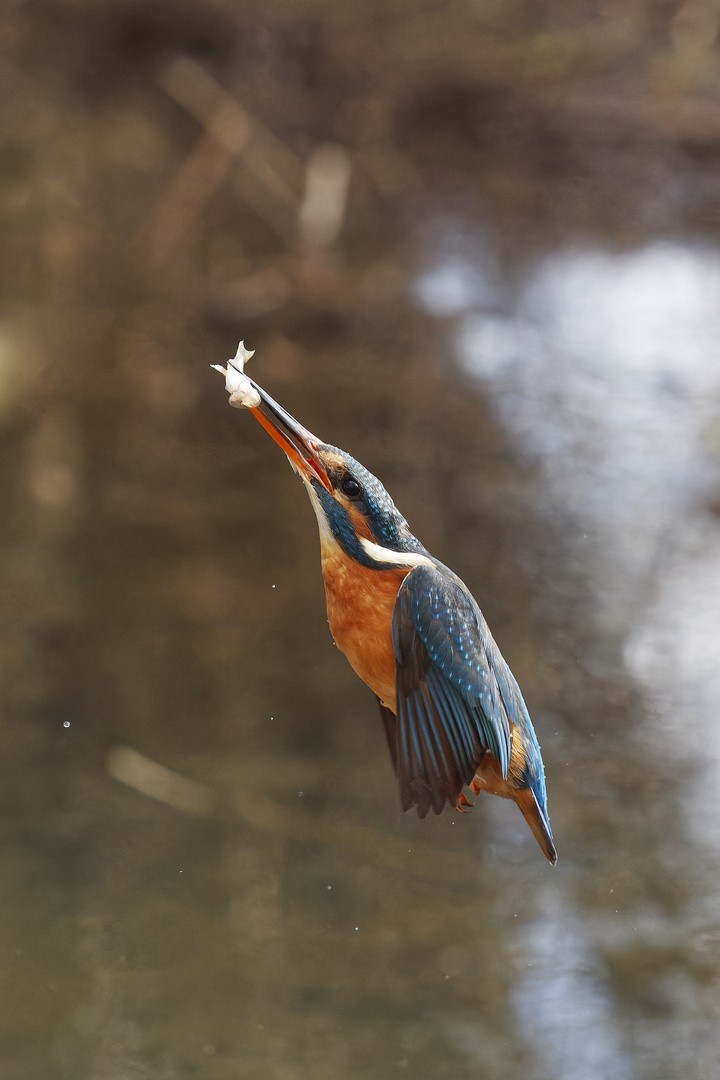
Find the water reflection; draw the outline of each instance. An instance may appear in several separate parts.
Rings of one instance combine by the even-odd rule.
[[[547,886],[537,896],[522,933],[529,969],[517,979],[513,998],[521,1030],[542,1051],[532,1074],[563,1079],[640,1076],[628,1055],[647,1061],[643,1049],[653,1038],[662,1044],[668,1073],[651,1068],[641,1075],[712,1075],[704,1070],[719,1044],[705,1030],[698,1059],[691,1067],[681,1046],[705,995],[691,961],[668,971],[668,942],[692,936],[717,924],[716,877],[720,838],[720,746],[717,710],[720,692],[720,531],[714,507],[718,489],[720,385],[720,257],[714,249],[660,241],[631,252],[567,249],[536,260],[518,274],[502,276],[491,250],[482,250],[476,264],[449,242],[449,251],[425,272],[416,285],[417,302],[434,314],[454,318],[458,362],[490,395],[496,413],[522,453],[540,472],[537,512],[553,522],[553,537],[587,587],[583,618],[605,642],[617,640],[617,657],[642,694],[620,728],[611,708],[598,729],[584,734],[604,741],[595,768],[621,750],[613,768],[651,797],[632,812],[632,797],[625,807],[627,829],[656,835],[655,868],[644,867],[636,842],[620,839],[646,884],[615,906],[616,865],[603,858],[609,877],[596,876],[598,913],[579,916],[568,902],[568,881]],[[660,893],[692,872],[693,894],[682,907]],[[606,657],[597,663],[597,641],[583,660],[612,683]],[[654,991],[638,990],[640,971],[655,968]],[[572,787],[576,800],[588,798],[582,779]],[[629,1017],[620,1002],[635,1000]],[[649,815],[643,826],[635,815]]]
[[[601,1077],[630,1080],[638,1075],[623,1042],[613,1010],[613,997],[604,968],[589,939],[585,919],[570,908],[562,889],[546,887],[535,898],[540,913],[525,926],[520,936],[528,970],[517,981],[513,1001],[518,1017],[518,1027],[536,1052],[528,1077],[552,1076],[555,1080],[594,1080]]]
[[[720,364],[712,362],[720,344],[720,261],[716,253],[677,245],[655,245],[627,254],[565,252],[550,256],[529,269],[525,278],[504,288],[500,303],[487,307],[472,301],[478,275],[467,278],[462,266],[442,266],[420,279],[419,298],[436,288],[453,294],[455,307],[465,307],[456,340],[460,362],[490,390],[498,412],[524,453],[540,460],[552,500],[574,517],[586,520],[607,540],[612,567],[605,567],[598,600],[617,577],[633,579],[651,567],[658,543],[681,509],[694,506],[707,490],[713,466],[707,441],[708,426],[716,416],[720,379]]]

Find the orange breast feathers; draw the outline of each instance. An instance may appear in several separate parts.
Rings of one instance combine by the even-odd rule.
[[[399,588],[410,568],[374,570],[363,567],[348,557],[334,540],[323,537],[321,541],[322,568],[325,585],[328,617],[331,632],[336,643],[358,675],[389,708],[396,712],[395,662],[391,631],[393,610]]]

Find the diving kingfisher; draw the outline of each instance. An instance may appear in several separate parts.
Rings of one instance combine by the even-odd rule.
[[[535,732],[520,689],[491,634],[479,607],[464,583],[417,540],[380,481],[345,451],[318,440],[241,370],[247,354],[241,346],[225,372],[232,403],[248,408],[285,453],[304,483],[317,518],[329,624],[334,641],[377,698],[398,783],[403,811],[415,806],[421,819],[431,810],[440,815],[446,803],[464,813],[474,804],[462,788],[468,787],[475,798],[482,790],[516,802],[548,860],[555,865],[557,856],[548,815],[543,762]]]

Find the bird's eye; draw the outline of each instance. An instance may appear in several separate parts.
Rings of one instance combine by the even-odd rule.
[[[355,500],[359,499],[362,495],[362,487],[356,480],[348,476],[341,482],[341,489],[348,498]]]

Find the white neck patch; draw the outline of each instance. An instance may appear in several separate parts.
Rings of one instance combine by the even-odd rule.
[[[422,564],[427,565],[433,565],[432,561],[426,556],[420,553],[412,552],[400,552],[385,548],[360,536],[359,541],[363,549],[371,560],[378,563],[412,567]]]

